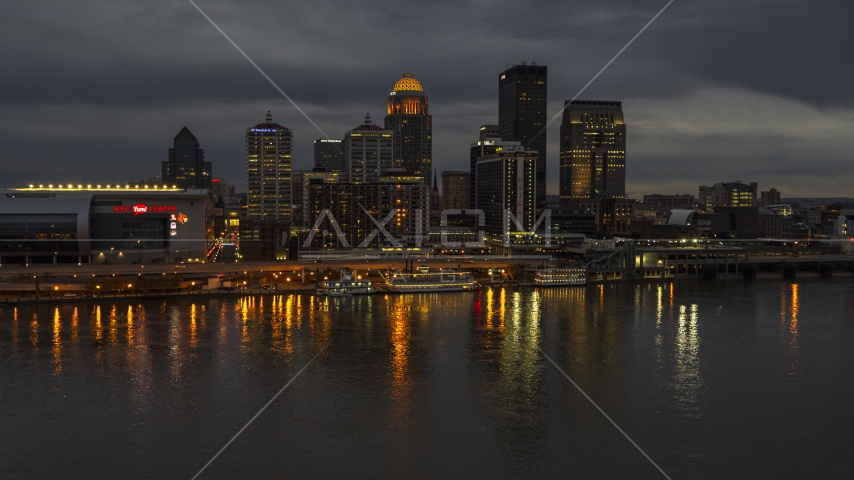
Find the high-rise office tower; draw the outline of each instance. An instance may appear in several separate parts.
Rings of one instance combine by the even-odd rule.
[[[345,171],[344,153],[343,141],[336,139],[316,139],[314,142],[314,162],[315,166],[322,165],[327,172],[341,172]]]
[[[199,142],[185,125],[174,139],[174,147],[169,149],[169,160],[162,162],[162,175],[163,183],[169,185],[175,185],[179,188],[194,189],[211,189],[211,163],[204,160],[204,150],[200,148]]]
[[[428,99],[424,93],[422,84],[410,73],[406,73],[394,85],[388,101],[388,113],[385,119],[385,129],[394,132],[394,168],[403,168],[407,175],[422,176],[426,184],[430,186],[432,179],[432,117],[429,113]]]
[[[384,227],[404,246],[421,246],[429,241],[429,215],[427,210],[430,206],[429,202],[431,197],[428,185],[423,178],[401,172],[392,171],[379,178],[377,183],[379,207],[379,213],[378,220],[396,210],[394,217]]]
[[[375,183],[379,177],[392,168],[393,162],[393,145],[394,133],[376,125],[372,125],[369,113],[365,118],[365,123],[345,133],[344,140],[344,149],[345,169],[348,183]]]
[[[476,193],[478,206],[485,213],[485,232],[502,235],[513,232],[528,231],[534,227],[536,216],[536,177],[537,153],[527,149],[517,141],[515,145],[507,146],[500,151],[480,157],[476,165],[476,174],[477,178]],[[507,213],[516,218],[522,228],[515,224]]]
[[[560,204],[562,209],[574,206],[580,201],[604,198],[625,199],[625,167],[626,127],[624,121],[621,101],[598,101],[576,100],[564,109],[562,124],[560,128]]]
[[[495,153],[496,149],[502,142],[498,125],[481,125],[479,131],[479,141],[471,144],[470,153],[470,174],[469,178],[470,182],[469,191],[470,195],[469,202],[470,208],[477,208],[475,195],[476,187],[476,163],[478,158],[488,154]]]
[[[596,217],[596,232],[609,235],[628,233],[631,220],[633,201],[625,198],[625,167],[626,127],[624,121],[621,101],[599,101],[577,100],[565,106],[560,133],[560,208],[575,208],[593,213]]]
[[[291,159],[292,131],[287,128],[273,122],[271,112],[267,111],[265,122],[246,129],[246,144],[248,217],[272,221],[291,222],[291,177],[292,163]]]
[[[546,151],[547,139],[546,133],[543,129],[547,123],[547,67],[534,62],[530,65],[524,62],[520,65],[515,65],[499,74],[499,126],[501,138],[505,141],[519,141],[526,149],[538,152],[537,157],[537,209],[546,208],[546,175],[547,155]]]
[[[310,171],[292,171],[292,224],[302,226],[312,226],[305,223],[309,217],[308,186],[312,181],[322,181],[326,183],[338,183],[343,174],[342,172],[333,172],[327,171],[322,165],[317,165]]]

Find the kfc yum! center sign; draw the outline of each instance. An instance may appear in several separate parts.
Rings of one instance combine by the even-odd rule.
[[[177,211],[177,206],[167,205],[158,205],[150,206],[143,204],[136,204],[132,206],[114,206],[114,212],[119,213],[132,213],[136,216],[148,213],[168,213]]]

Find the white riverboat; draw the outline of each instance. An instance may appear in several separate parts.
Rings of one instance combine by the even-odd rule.
[[[348,269],[341,269],[339,280],[319,280],[317,283],[317,294],[323,296],[349,296],[359,294],[370,294],[375,292],[372,282],[366,279],[362,280],[360,276],[356,275],[355,271]]]
[[[389,271],[384,275],[380,272],[385,282],[377,285],[377,289],[382,291],[399,293],[422,292],[469,291],[480,289],[480,284],[474,280],[473,276],[470,271],[444,269],[437,271],[432,271],[427,267],[420,267],[417,272],[405,273],[399,270],[393,272]]]
[[[547,269],[537,271],[534,277],[534,285],[539,286],[563,286],[586,285],[587,281],[587,273],[585,268],[556,268],[552,267]]]

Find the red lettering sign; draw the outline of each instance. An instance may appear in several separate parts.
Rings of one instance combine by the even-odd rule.
[[[132,213],[136,216],[148,213],[152,213],[177,212],[177,206],[168,206],[164,205],[158,206],[148,206],[144,204],[136,204],[132,206],[114,206],[114,212],[119,213]]]
[[[163,212],[173,212],[177,210],[177,206],[150,206],[152,207],[148,207],[150,212],[154,213]]]

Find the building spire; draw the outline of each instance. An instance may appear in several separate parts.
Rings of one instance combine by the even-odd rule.
[[[371,118],[369,113],[366,113],[365,120],[365,125],[371,125]]]
[[[271,111],[268,110],[266,114],[266,123],[268,123],[268,124],[272,123],[272,115]]]

